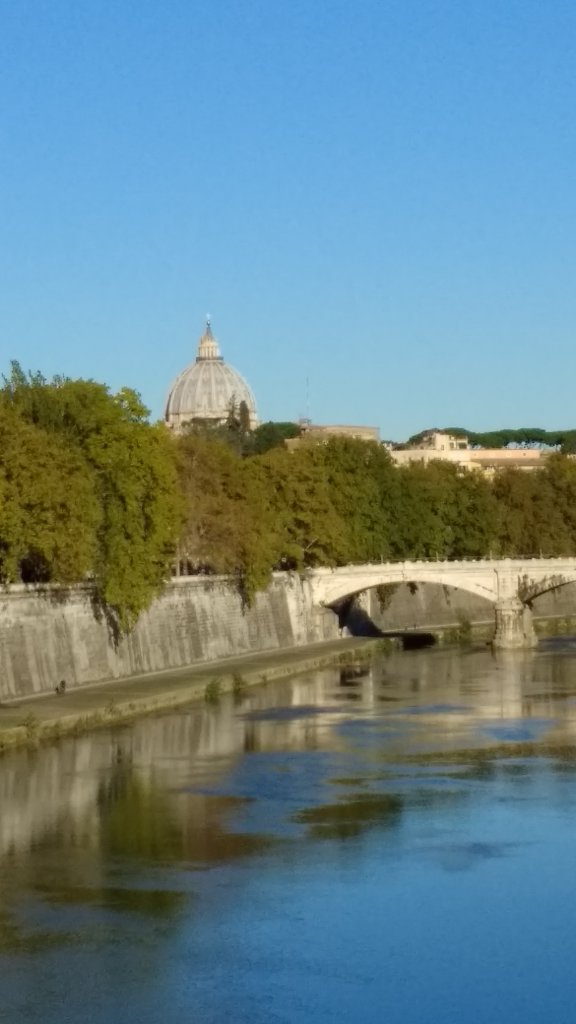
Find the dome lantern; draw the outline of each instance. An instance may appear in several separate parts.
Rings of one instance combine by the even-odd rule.
[[[211,359],[218,359],[222,361],[218,344],[212,333],[210,316],[206,318],[206,329],[199,342],[196,361]]]

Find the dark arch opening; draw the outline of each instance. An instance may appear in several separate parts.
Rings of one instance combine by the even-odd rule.
[[[398,634],[402,642],[403,650],[415,650],[434,646],[437,642],[437,638],[434,634],[425,632],[408,633]]]
[[[349,595],[335,602],[330,606],[338,617],[339,628],[355,636],[380,637],[401,637],[405,647],[423,646],[434,642],[434,630],[459,628],[465,623],[492,624],[494,620],[494,602],[461,589],[437,583],[420,583],[408,582],[375,587],[358,594]]]

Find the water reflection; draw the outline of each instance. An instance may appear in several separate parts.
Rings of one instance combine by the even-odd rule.
[[[101,848],[106,854],[165,861],[222,859],[235,854],[222,840],[199,838],[216,832],[239,796],[257,800],[259,791],[230,795],[201,792],[203,787],[229,775],[246,754],[286,751],[333,751],[351,759],[356,748],[365,755],[391,758],[457,749],[482,751],[492,744],[545,742],[568,747],[576,737],[576,673],[574,653],[570,658],[559,641],[540,652],[501,653],[496,657],[484,651],[414,652],[314,673],[302,679],[250,691],[240,703],[225,699],[219,705],[144,719],[129,727],[65,740],[53,746],[6,756],[0,764],[0,856],[14,855],[43,843]],[[353,709],[348,706],[349,691],[354,689],[357,702]]]
[[[380,829],[396,825],[402,809],[402,801],[400,797],[391,795],[364,794],[357,797],[350,797],[340,802],[312,807],[299,812],[294,816],[294,820],[309,826],[308,834],[310,838],[329,839],[335,838],[346,839],[360,835],[366,828],[372,827]]]
[[[416,651],[330,669],[244,693],[241,702],[223,698],[219,705],[179,711],[5,758],[0,763],[0,954],[42,963],[51,977],[63,949],[102,957],[117,948],[131,968],[115,982],[136,1002],[124,1020],[153,1021],[154,1001],[142,1005],[133,986],[152,969],[154,978],[172,978],[166,965],[158,975],[157,966],[170,949],[177,959],[185,947],[188,970],[201,970],[203,998],[208,1000],[197,1020],[274,1019],[228,977],[225,988],[246,1003],[246,1018],[222,996],[220,965],[203,960],[205,950],[226,942],[233,963],[243,963],[243,979],[262,974],[261,946],[251,966],[244,961],[244,946],[255,925],[290,947],[284,928],[294,906],[307,922],[311,899],[329,932],[333,902],[346,900],[342,877],[367,880],[360,899],[377,900],[401,876],[406,914],[417,930],[422,924],[405,893],[429,882],[443,892],[439,878],[498,872],[493,884],[510,886],[509,867],[528,864],[543,845],[542,819],[550,830],[574,827],[576,791],[572,784],[576,763],[576,648],[557,642],[534,652],[493,656],[487,649]],[[34,1003],[11,987],[12,1021],[29,1020]],[[192,1005],[183,979],[171,979],[186,1018]],[[94,1022],[115,1019],[104,996],[96,997]],[[283,1020],[316,1020],[300,1014],[287,994]],[[57,1000],[43,1002],[43,1020],[59,1021]],[[339,1007],[324,1002],[322,1013],[339,1021]],[[157,996],[173,997],[157,979],[152,987]],[[369,896],[369,880],[377,877],[379,889]],[[248,931],[231,939],[240,920]],[[272,887],[274,901],[261,903]],[[416,1020],[404,1006],[404,1021]],[[460,901],[472,898],[458,889]]]

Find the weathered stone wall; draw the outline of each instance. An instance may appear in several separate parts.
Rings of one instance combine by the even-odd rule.
[[[0,590],[0,700],[52,691],[61,678],[70,687],[115,678],[180,668],[198,661],[210,661],[249,652],[293,646],[337,637],[338,621],[332,612],[313,609],[308,584],[292,574],[277,574],[266,592],[258,594],[252,608],[244,610],[239,596],[226,579],[205,577],[176,579],[140,618],[132,633],[116,644],[105,620],[95,614],[89,588],[75,588],[67,591],[17,586]]]
[[[19,586],[0,589],[0,700],[51,692],[58,681],[65,678],[68,687],[123,677],[178,668],[255,651],[271,650],[335,638],[338,634],[338,617],[331,610],[314,609],[309,584],[293,574],[277,574],[266,591],[257,595],[253,607],[244,611],[239,596],[224,577],[181,578],[172,582],[138,622],[133,632],[116,644],[103,617],[95,615],[89,588],[75,588],[67,591]],[[388,589],[385,607],[380,607],[375,591],[368,592],[358,604],[383,631],[457,625],[463,618],[477,623],[494,621],[494,606],[489,602],[453,588],[430,584],[413,587],[404,584]],[[576,615],[576,584],[570,584],[534,600],[534,617],[571,617]]]
[[[379,601],[376,589],[366,592],[368,600],[364,606],[375,624],[383,630],[397,630],[438,626],[457,626],[463,619],[473,623],[494,622],[494,606],[492,602],[455,588],[434,584],[412,585],[403,583],[396,586],[387,587],[382,590],[383,603]],[[542,595],[533,601],[532,608],[535,619],[576,617],[576,583],[571,583]]]
[[[462,590],[438,584],[403,584],[384,588],[380,591],[382,602],[375,589],[369,592],[369,602],[370,614],[377,626],[385,630],[421,628],[428,626],[451,626],[456,625],[465,618],[473,622],[494,621],[494,604],[489,601]]]

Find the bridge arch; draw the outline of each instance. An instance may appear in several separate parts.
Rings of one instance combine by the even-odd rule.
[[[342,586],[331,589],[322,603],[329,607],[340,602],[363,593],[368,590],[373,590],[377,587],[397,586],[401,584],[413,584],[419,587],[429,584],[438,584],[443,587],[448,587],[452,590],[460,590],[478,597],[482,597],[495,604],[497,599],[492,590],[474,582],[470,582],[465,585],[456,583],[452,580],[447,580],[440,577],[434,580],[427,577],[421,578],[416,574],[405,580],[387,580],[383,578],[376,581],[371,580],[358,587],[355,581],[354,586]]]
[[[493,603],[497,602],[497,582],[489,583],[471,577],[461,580],[454,576],[440,573],[436,574],[427,572],[419,573],[415,565],[415,571],[399,578],[397,574],[386,572],[379,574],[371,574],[365,577],[356,577],[347,579],[343,576],[336,580],[326,582],[322,589],[321,603],[329,607],[366,591],[377,587],[403,584],[412,584],[416,585],[435,584],[466,592],[485,599]]]
[[[559,589],[572,583],[576,583],[576,572],[553,576],[548,576],[541,579],[526,579],[522,581],[519,587],[519,597],[524,603],[529,604],[534,600],[552,591]]]
[[[511,648],[533,646],[536,640],[532,624],[530,605],[532,600],[545,593],[576,581],[576,557],[562,558],[539,558],[427,561],[350,565],[332,569],[321,568],[310,570],[308,574],[312,599],[316,605],[333,606],[352,596],[377,587],[402,583],[422,585],[432,583],[464,591],[491,602],[495,608],[495,646]]]

